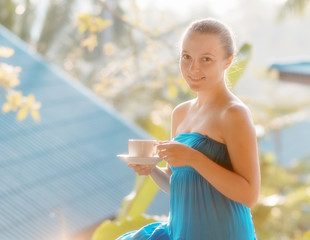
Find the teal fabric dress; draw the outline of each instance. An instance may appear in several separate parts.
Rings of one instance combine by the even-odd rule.
[[[218,191],[194,169],[188,166],[182,167],[171,167],[172,171],[170,190],[170,211],[168,223],[152,223],[136,231],[130,232],[118,238],[118,240],[210,240],[256,240],[250,209],[244,205],[234,201],[226,197]],[[199,133],[183,133],[178,135],[174,140],[187,145],[203,153],[214,162],[230,170],[233,168],[225,145]]]

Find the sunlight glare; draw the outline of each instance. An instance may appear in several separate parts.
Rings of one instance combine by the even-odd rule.
[[[18,5],[15,10],[15,12],[17,15],[21,15],[24,14],[25,10],[25,6],[21,4],[18,4]]]
[[[150,7],[155,8],[160,11],[169,10],[177,13],[182,15],[189,14],[189,13],[193,8],[197,7],[202,6],[202,2],[199,0],[186,1],[172,0],[168,1],[164,0],[150,1],[152,0],[136,0],[137,5],[138,5],[141,10],[144,10]],[[215,13],[220,15],[223,14],[227,14],[231,9],[236,7],[239,3],[239,1],[233,0],[226,0],[212,1],[208,0],[210,1],[205,1],[203,6],[210,9]]]

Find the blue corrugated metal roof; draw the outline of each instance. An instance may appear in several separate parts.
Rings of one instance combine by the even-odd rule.
[[[65,231],[69,235],[75,234],[103,220],[116,214],[123,198],[132,190],[135,175],[115,154],[127,152],[127,139],[132,138],[148,138],[149,136],[134,125],[125,121],[111,108],[95,97],[89,90],[77,83],[64,73],[45,61],[25,44],[0,25],[0,45],[10,47],[15,50],[14,56],[4,61],[23,68],[20,74],[21,83],[19,87],[25,95],[33,93],[38,101],[42,102],[41,115],[41,121],[37,124],[29,117],[21,122],[16,122],[16,113],[0,114],[0,240],[7,240],[20,239],[27,240],[53,240],[62,238]],[[168,214],[168,197],[164,195],[159,195],[159,199],[151,207],[150,212],[158,214]],[[4,96],[0,97],[0,106],[4,101]]]
[[[279,71],[287,73],[291,73],[305,75],[310,75],[310,62],[296,62],[292,63],[274,64],[272,64],[270,68],[275,69],[276,69]]]

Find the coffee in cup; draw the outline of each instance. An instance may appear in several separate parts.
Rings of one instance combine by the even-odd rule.
[[[128,148],[129,156],[132,157],[154,157],[156,154],[157,150],[156,145],[157,147],[157,141],[155,140],[134,139],[133,139],[129,139],[128,142]]]

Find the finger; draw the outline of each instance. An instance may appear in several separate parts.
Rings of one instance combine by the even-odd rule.
[[[160,154],[164,154],[168,151],[167,150],[166,148],[160,148],[162,149],[158,149],[157,153]]]
[[[142,165],[137,165],[133,168],[135,172],[148,172],[152,170],[153,166],[154,165],[144,164]]]
[[[150,171],[149,169],[140,169],[140,170],[136,172],[140,175],[149,175]]]
[[[169,159],[168,158],[162,159],[167,162],[166,163],[170,166],[172,166],[172,165]]]
[[[132,168],[139,167],[141,165],[137,164],[128,163],[128,167]]]
[[[157,150],[162,151],[160,150],[164,150],[168,148],[170,144],[170,142],[164,142],[166,143],[161,143],[158,145],[157,146]]]
[[[162,150],[158,152],[158,156],[163,159],[163,158],[167,157],[167,154],[165,150]]]
[[[165,141],[158,141],[157,143],[158,145],[163,144],[169,143],[171,141],[167,140],[163,140]]]

